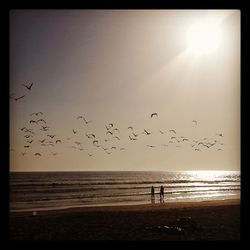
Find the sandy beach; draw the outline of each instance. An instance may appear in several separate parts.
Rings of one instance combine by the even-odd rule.
[[[240,240],[240,200],[225,200],[223,201],[213,201],[177,203],[152,204],[128,206],[116,206],[86,207],[47,211],[39,211],[36,216],[32,216],[32,212],[10,212],[10,240]]]

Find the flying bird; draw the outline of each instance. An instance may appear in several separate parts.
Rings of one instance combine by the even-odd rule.
[[[44,119],[40,119],[36,121],[38,122],[42,122],[46,124],[46,121]]]
[[[16,101],[17,101],[23,98],[24,97],[26,96],[24,95],[21,96],[16,98],[14,98],[10,97],[13,99]]]
[[[53,138],[57,135],[47,135],[48,137]]]
[[[60,140],[56,140],[56,145],[58,143],[62,143],[62,141]]]
[[[22,152],[20,153],[24,156],[26,153],[27,152]]]
[[[26,135],[23,137],[27,138],[34,137],[31,135]]]
[[[77,132],[77,130],[76,132],[73,128],[72,130],[75,135]]]
[[[162,134],[164,134],[164,132],[160,130],[158,131]]]
[[[113,133],[109,131],[107,131],[106,134],[111,134],[112,136]]]
[[[36,153],[33,155],[37,156],[41,156],[41,154],[40,153]]]
[[[111,149],[116,149],[116,147],[114,146],[112,146]]]
[[[146,135],[150,135],[151,133],[146,130],[145,128],[144,131]]]
[[[94,139],[93,144],[98,143],[98,140],[95,140]]]
[[[191,121],[194,122],[197,127],[197,121],[195,120]]]
[[[134,136],[135,137],[139,136],[139,134],[135,134],[133,131],[132,133]]]
[[[30,125],[32,123],[36,123],[37,125],[37,121],[33,120],[30,120]]]
[[[154,148],[156,146],[150,145],[146,145],[149,147]]]
[[[133,128],[134,127],[130,126],[127,128],[133,130]]]
[[[44,140],[38,140],[42,143],[44,143],[46,139],[42,139]]]
[[[43,115],[43,112],[35,112],[31,114],[30,115],[30,116],[34,115],[38,116],[39,114]]]
[[[153,116],[157,116],[158,118],[158,114],[156,113],[152,113],[151,115],[151,119]]]
[[[83,117],[84,122],[87,124],[93,121],[89,120],[91,121],[88,121]]]
[[[25,86],[28,90],[32,90],[31,89],[33,85],[33,83],[32,83],[28,86],[24,84],[21,85]]]
[[[222,133],[216,135],[223,137]]]
[[[77,119],[83,119],[83,116],[78,116]]]
[[[130,135],[129,138],[131,140],[138,140],[136,138],[132,138]]]
[[[94,154],[89,154],[88,152],[88,154],[90,157]]]
[[[31,141],[27,141],[28,143],[32,143],[33,141],[32,139]]]
[[[171,132],[175,133],[176,135],[176,131],[172,129],[173,130],[168,130]]]
[[[23,147],[28,148],[30,147],[30,145],[26,145]]]
[[[117,136],[113,137],[116,138],[118,140],[119,140],[121,139]]]
[[[49,127],[47,126],[41,126],[43,127],[39,130],[45,131],[48,131]]]

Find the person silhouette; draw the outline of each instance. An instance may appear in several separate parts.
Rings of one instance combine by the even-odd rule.
[[[161,185],[160,190],[160,203],[164,203],[164,189],[163,185]]]
[[[151,203],[154,204],[155,202],[155,193],[153,185],[151,188]]]

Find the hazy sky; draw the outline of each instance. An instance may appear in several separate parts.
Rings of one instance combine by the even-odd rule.
[[[12,10],[10,14],[10,95],[16,97],[26,96],[16,101],[10,98],[10,171],[88,170],[240,170],[240,11],[236,10],[115,10]],[[44,119],[49,127],[49,131],[41,131],[43,122],[30,123],[30,120]],[[106,134],[108,123],[113,123],[113,135]],[[24,138],[30,132],[20,131],[24,126],[34,132],[30,138]],[[93,143],[94,138],[87,138],[86,133],[93,133],[98,141]],[[80,115],[93,122],[86,124],[81,118],[77,119]],[[21,84],[29,85],[34,83],[30,91]],[[40,111],[44,113],[36,116],[30,114]],[[144,129],[153,133],[149,135],[143,134]],[[158,117],[149,115],[158,112]],[[53,139],[46,135],[56,135]],[[43,143],[38,141],[47,138]],[[77,130],[76,135],[71,129]],[[40,152],[41,156],[33,155]],[[127,128],[133,125],[133,130]],[[176,134],[170,130],[175,129]],[[139,135],[135,137],[132,132]]]

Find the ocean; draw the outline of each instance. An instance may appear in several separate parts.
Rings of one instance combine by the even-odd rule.
[[[159,191],[162,184],[164,187],[164,202],[202,201],[209,200],[240,199],[240,171],[202,171],[152,172],[136,171],[124,172],[120,172],[20,172],[10,173],[10,211],[32,211],[60,209],[72,207],[115,205],[150,204],[151,202],[160,203],[160,198]],[[151,186],[155,187],[155,197],[154,202],[151,198]]]

